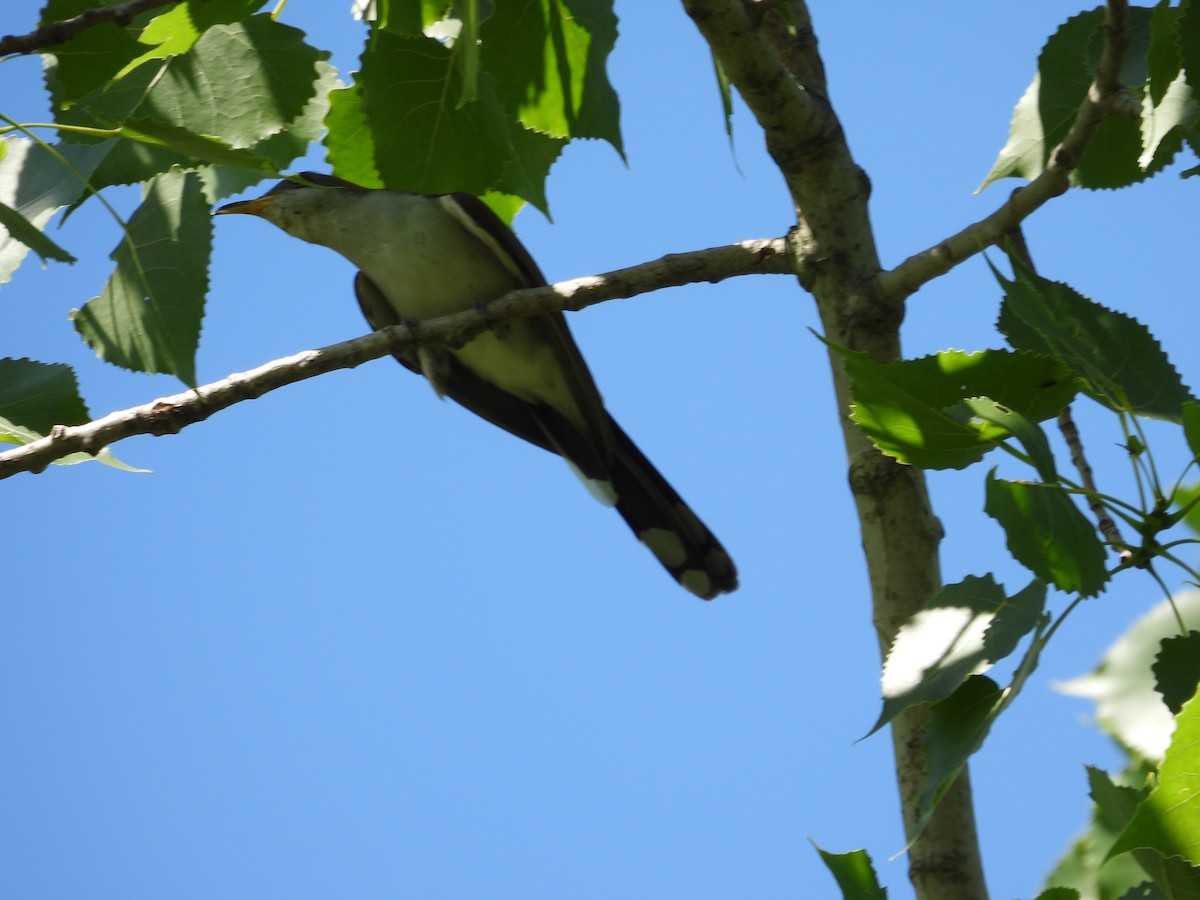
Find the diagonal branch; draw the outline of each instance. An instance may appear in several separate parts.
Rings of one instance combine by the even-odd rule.
[[[492,326],[524,316],[584,308],[608,300],[626,298],[667,287],[702,282],[716,282],[743,274],[793,274],[784,238],[749,240],[737,244],[665,256],[661,259],[599,275],[560,282],[553,285],[515,291],[472,310],[420,322],[416,332],[402,324],[315,350],[305,351],[191,390],[114,413],[81,425],[54,427],[49,436],[0,454],[0,479],[24,471],[38,472],[57,459],[74,452],[96,453],[108,445],[137,434],[165,435],[175,433],[237,403],[258,398],[278,388],[338,369],[349,368],[413,346],[438,344],[459,345]]]
[[[880,275],[878,281],[880,295],[898,304],[926,283],[942,275],[958,264],[998,242],[1044,204],[1067,191],[1071,174],[1078,165],[1099,124],[1108,115],[1137,116],[1136,103],[1125,91],[1118,75],[1129,43],[1126,0],[1109,0],[1104,28],[1105,42],[1096,73],[1065,137],[1051,152],[1044,170],[1028,184],[1013,191],[1007,201],[991,214],[936,245],[911,256],[895,268]]]
[[[28,54],[44,48],[67,42],[81,32],[97,25],[108,22],[123,26],[128,24],[137,16],[149,10],[178,3],[181,0],[132,0],[126,3],[114,6],[91,8],[71,18],[49,23],[25,35],[10,35],[0,38],[0,57],[18,54]]]

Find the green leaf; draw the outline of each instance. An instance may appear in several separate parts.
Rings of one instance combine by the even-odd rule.
[[[459,73],[461,89],[458,103],[460,107],[475,100],[478,95],[478,83],[480,67],[480,14],[478,0],[460,0],[454,7],[459,16],[457,39],[454,44],[456,67]],[[507,5],[512,6],[512,0]]]
[[[1006,597],[1002,588],[989,576],[982,578],[971,576],[959,583],[947,586],[927,602],[926,606],[901,627],[885,661],[882,684],[884,702],[881,714],[871,732],[877,731],[905,709],[918,704],[938,701],[950,696],[970,675],[983,673],[995,662],[1011,654],[1019,641],[1041,622],[1045,598],[1045,586],[1036,581],[1011,599]]]
[[[52,260],[74,264],[76,258],[48,237],[32,223],[18,212],[5,204],[0,203],[0,225],[10,238],[23,244],[36,253],[44,261]]]
[[[1127,892],[1145,884],[1146,874],[1133,857],[1125,856],[1104,864],[1105,855],[1145,792],[1116,785],[1106,773],[1093,767],[1086,767],[1091,799],[1094,803],[1088,827],[1047,879],[1047,884],[1077,889],[1082,896],[1090,898],[1114,898],[1126,896]],[[1144,765],[1124,772],[1123,778],[1136,783],[1145,779]]]
[[[1114,836],[1125,827],[1146,795],[1145,791],[1130,787],[1115,784],[1106,772],[1088,765],[1089,795],[1095,803],[1099,816]]]
[[[616,32],[611,0],[507,0],[502,4],[461,4],[453,7],[462,32],[437,40],[432,35],[450,6],[445,2],[396,1],[379,5],[379,19],[363,53],[361,70],[352,88],[334,94],[329,120],[328,155],[337,175],[357,183],[430,193],[464,191],[481,196],[491,191],[517,196],[548,212],[544,180],[569,138],[599,136],[621,149],[617,98],[604,73]]]
[[[869,855],[862,849],[841,854],[829,853],[816,844],[812,842],[836,881],[842,893],[843,900],[887,900],[887,891],[880,887]]]
[[[909,464],[931,469],[962,468],[975,462],[1009,435],[1006,429],[977,419],[963,401],[984,396],[1034,422],[1054,415],[1074,397],[1075,389],[1070,371],[1059,362],[1034,354],[999,351],[972,353],[948,351],[920,359],[882,365],[872,362],[866,355],[829,345],[845,358],[845,366],[852,383],[853,402],[851,416],[881,451]]]
[[[103,151],[93,147],[78,147],[63,145],[52,147],[17,138],[10,138],[4,141],[6,152],[0,162],[0,201],[17,212],[38,229],[43,229],[58,210],[78,200],[84,194],[87,179],[102,157]],[[29,246],[10,231],[0,232],[0,283],[7,282],[30,250]]]
[[[136,40],[127,29],[111,22],[106,22],[84,29],[69,41],[51,48],[50,63],[46,71],[47,85],[56,106],[61,109],[68,109],[81,99],[110,81],[131,61],[148,49]]]
[[[1197,502],[1200,497],[1200,482],[1177,488],[1172,500],[1173,506],[1181,510],[1186,508],[1188,511],[1182,520],[1194,533],[1200,533],[1200,502]]]
[[[1008,547],[1014,558],[1041,579],[1065,592],[1093,596],[1102,590],[1108,579],[1105,567],[1105,552],[1094,528],[1062,488],[1056,485],[998,480],[993,469],[987,477],[985,512],[997,520],[1005,531]]]
[[[1039,627],[1044,627],[1050,622],[1044,611],[1046,596],[1046,584],[1035,579],[1021,591],[1007,599],[989,626],[984,638],[984,648],[987,658],[993,662],[1006,658],[1015,651],[1019,641]]]
[[[509,139],[512,155],[501,176],[495,185],[496,191],[516,196],[524,199],[548,216],[548,203],[545,193],[545,184],[548,173],[553,163],[561,153],[566,141],[515,126],[510,126]]]
[[[94,461],[128,472],[144,473],[151,470],[132,467],[117,459],[106,447],[93,456],[84,452],[71,453],[53,461],[53,465],[75,465],[83,462]],[[25,426],[18,425],[0,416],[0,444],[26,445],[46,436]]]
[[[243,169],[261,174],[280,175],[273,162],[250,150],[233,148],[223,141],[150,119],[129,119],[120,128],[121,137],[170,150],[188,158],[190,161]]]
[[[375,163],[387,186],[426,193],[444,193],[462,189],[477,195],[495,186],[508,159],[506,119],[491,89],[485,97],[460,107],[461,84],[454,76],[451,51],[437,42],[423,37],[404,37],[376,30],[367,45],[358,79],[364,116],[375,142]],[[336,135],[330,133],[331,157]]]
[[[117,265],[102,294],[71,314],[77,330],[101,358],[134,371],[173,374],[192,387],[196,382],[194,363],[207,284],[207,264],[211,247],[211,218],[196,175],[175,172],[160,176],[151,183],[145,199],[130,221],[127,235],[111,255]]]
[[[479,198],[492,209],[502,221],[511,226],[516,214],[525,206],[525,202],[514,195],[496,192],[490,192]]]
[[[1200,5],[1192,0],[1182,4],[1179,11],[1178,34],[1180,56],[1188,83],[1194,95],[1200,95]]]
[[[1130,892],[1138,887],[1144,876],[1149,875],[1158,891],[1154,894],[1138,893],[1132,896],[1160,896],[1164,898],[1200,897],[1200,875],[1179,859],[1168,860],[1153,851],[1135,850],[1132,855],[1137,865],[1136,870],[1126,867],[1125,874]],[[1090,794],[1096,805],[1098,813],[1097,820],[1102,826],[1110,850],[1117,836],[1127,825],[1146,796],[1146,791],[1116,785],[1104,772],[1088,767]],[[1104,869],[1115,869],[1114,865],[1106,865]]]
[[[1165,752],[1174,726],[1173,718],[1156,690],[1151,669],[1151,665],[1164,639],[1179,633],[1178,620],[1171,604],[1164,600],[1157,604],[1107,650],[1100,665],[1091,673],[1056,686],[1058,690],[1071,695],[1092,698],[1096,703],[1096,716],[1102,728],[1133,753],[1148,760],[1160,760]],[[1200,629],[1200,592],[1185,590],[1171,599],[1187,627]]]
[[[26,359],[0,358],[0,415],[10,423],[23,426],[46,435],[54,425],[73,425],[89,421],[88,411],[79,393],[76,378],[70,366],[61,363],[49,364]]]
[[[1183,403],[1195,400],[1157,341],[1143,325],[1131,317],[1109,309],[1079,294],[1067,285],[1045,279],[1013,259],[1015,280],[1008,280],[993,270],[1006,293],[997,326],[1015,348],[1050,355],[1077,373],[1087,394],[1109,408],[1180,423]]]
[[[1048,440],[1040,427],[1021,414],[997,403],[989,398],[972,398],[964,401],[964,406],[972,412],[974,416],[998,426],[1014,436],[1022,445],[1042,480],[1049,483],[1057,482],[1056,468]]]
[[[1158,160],[1167,161],[1174,158],[1182,144],[1183,137],[1193,129],[1197,121],[1197,105],[1194,94],[1183,73],[1179,73],[1175,80],[1169,84],[1160,100],[1152,101],[1148,98],[1144,101],[1141,122],[1142,151],[1137,164],[1147,169],[1153,167]]]
[[[206,30],[218,24],[228,24],[244,20],[264,4],[266,0],[186,0],[188,1],[156,15],[140,33],[139,43],[150,48],[124,66],[116,77],[120,77],[144,62],[156,59],[166,59],[189,51]]]
[[[1047,889],[1039,894],[1036,900],[1079,900],[1080,896],[1079,892],[1071,888],[1061,887],[1055,887]]]
[[[428,28],[453,17],[454,0],[378,0],[376,25],[400,35],[418,36],[424,34]]]
[[[1194,401],[1186,401],[1182,407],[1182,416],[1185,438],[1194,458],[1200,461],[1200,405]]]
[[[716,54],[711,53],[721,105],[726,135],[732,142],[733,134],[733,124],[732,119],[734,108],[732,94],[732,87],[724,68]]]
[[[1158,783],[1140,806],[1109,852],[1109,858],[1131,850],[1145,848],[1154,850],[1165,857],[1179,856],[1193,866],[1200,864],[1200,747],[1200,700],[1192,698],[1176,718],[1176,729],[1160,769]]]
[[[257,15],[241,23],[214,26],[205,32],[188,53],[143,64],[123,78],[91,93],[59,118],[66,124],[115,130],[132,121],[145,133],[147,121],[214,139],[234,149],[247,149],[284,130],[307,113],[322,71],[317,64],[329,55],[305,44],[301,31]],[[179,151],[136,141],[113,142],[92,183],[99,186],[143,181],[176,165],[189,168],[197,162]]]
[[[1180,44],[1180,21],[1182,9],[1170,6],[1169,0],[1160,0],[1151,13],[1149,46],[1147,54],[1148,77],[1142,105],[1141,133],[1143,150],[1138,162],[1144,169],[1150,167],[1156,157],[1172,158],[1178,151],[1185,135],[1195,126],[1197,110],[1194,91],[1182,68],[1183,60]]]
[[[1016,176],[1031,180],[1044,170],[1053,150],[1065,138],[1088,91],[1103,47],[1104,9],[1098,8],[1080,14],[1066,21],[1047,42],[1040,55],[1036,75],[1014,111],[1009,139],[979,190],[1004,177]],[[1172,157],[1178,142],[1155,142],[1156,151],[1143,158],[1143,144],[1138,121],[1123,117],[1107,116],[1094,131],[1084,155],[1071,175],[1072,183],[1089,188],[1115,188],[1135,183],[1160,170]],[[1151,50],[1152,10],[1132,6],[1129,10],[1129,46],[1124,56],[1119,79],[1138,100],[1148,77],[1148,56]]]
[[[359,78],[362,100],[362,115],[372,134],[374,163],[387,186],[426,193],[465,191],[479,195],[495,189],[521,196],[545,211],[544,180],[565,141],[526,130],[506,116],[488,72],[479,75],[477,100],[461,105],[461,83],[454,77],[452,51],[428,38],[402,37],[377,29],[370,39]],[[350,138],[330,132],[330,157],[343,173],[342,162],[363,160],[364,152],[345,147]],[[339,114],[354,113],[352,96],[340,100]]]
[[[1160,0],[1151,13],[1149,46],[1147,54],[1147,100],[1156,105],[1161,102],[1169,86],[1182,71],[1182,58],[1179,45],[1179,20],[1178,9],[1171,6],[1169,0]]]
[[[951,785],[971,755],[981,747],[1004,702],[1006,692],[987,676],[971,675],[949,697],[933,705],[924,742],[926,750],[926,788],[921,797],[919,829],[923,829],[937,803]]]
[[[1185,635],[1169,637],[1163,640],[1161,649],[1152,667],[1156,682],[1156,688],[1173,714],[1178,714],[1186,702],[1194,696],[1200,683],[1200,631],[1192,630]]]
[[[1037,177],[1044,168],[1046,140],[1039,109],[1039,99],[1041,87],[1041,75],[1035,73],[1033,80],[1015,106],[1010,125],[1010,134],[1007,142],[1000,152],[995,163],[975,192],[979,193],[992,183],[1006,177],[1020,177],[1030,181]]]
[[[972,675],[949,697],[933,705],[924,741],[926,756],[925,788],[919,802],[921,812],[917,826],[918,833],[927,825],[937,803],[954,781],[971,755],[981,748],[992,725],[1003,711],[1009,707],[1037,667],[1046,639],[1043,627],[1038,627],[1007,688],[999,689],[995,682],[983,675]]]
[[[362,102],[361,85],[356,83],[348,87],[330,92],[330,107],[325,122],[328,133],[325,141],[328,159],[336,175],[364,187],[381,188],[385,186],[375,163],[376,152],[373,136],[367,124]]]
[[[599,138],[607,141],[619,152],[623,152],[619,121],[619,100],[604,71],[617,37],[617,21],[612,8],[612,0],[504,0],[481,27],[483,68],[492,77],[497,95],[504,109],[529,129],[554,138]]]
[[[308,152],[310,145],[317,140],[323,130],[330,105],[330,93],[340,86],[337,70],[326,62],[318,61],[316,65],[317,77],[315,93],[299,116],[288,124],[283,130],[260,141],[250,149],[254,156],[268,161],[272,174],[279,173],[294,160]],[[262,172],[249,168],[210,167],[203,167],[199,173],[205,188],[205,197],[211,202],[243,191],[261,181]]]

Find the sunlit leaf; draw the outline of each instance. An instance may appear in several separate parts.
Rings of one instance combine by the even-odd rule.
[[[886,900],[887,892],[879,884],[869,855],[862,849],[840,854],[829,853],[813,842],[814,846],[836,881],[841,892],[842,900]]]
[[[53,465],[74,465],[85,462],[94,461],[121,470],[136,473],[145,473],[151,470],[132,467],[116,458],[106,447],[94,455],[82,452],[68,454],[53,461]],[[7,444],[22,446],[44,438],[45,435],[25,426],[17,425],[0,416],[0,445]],[[0,446],[0,452],[4,447]]]
[[[1176,729],[1160,768],[1157,784],[1140,806],[1109,852],[1109,857],[1135,849],[1144,848],[1154,850],[1165,857],[1179,856],[1193,866],[1200,865],[1200,699],[1193,697],[1176,717]]]
[[[884,453],[915,466],[934,469],[962,468],[975,462],[1009,435],[1006,429],[978,417],[965,403],[968,399],[985,397],[1034,422],[1055,415],[1076,394],[1071,372],[1059,362],[1040,355],[999,350],[974,353],[947,351],[931,356],[884,365],[873,362],[864,354],[833,347],[843,356],[853,395],[852,418]]]
[[[950,696],[970,675],[983,673],[995,662],[1011,654],[1021,639],[1035,628],[1041,619],[1046,593],[1044,586],[1037,581],[1010,599],[990,575],[982,578],[971,576],[959,583],[946,586],[927,602],[925,607],[901,627],[887,655],[882,678],[883,709],[871,732],[876,731],[905,709],[918,704],[938,701]]]

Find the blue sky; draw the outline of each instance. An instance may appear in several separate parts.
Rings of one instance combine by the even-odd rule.
[[[886,734],[856,743],[877,718],[879,663],[832,393],[812,302],[784,276],[681,288],[592,308],[569,319],[613,413],[735,555],[743,589],[708,605],[678,589],[612,512],[594,503],[560,462],[437,400],[426,384],[387,360],[290,387],[170,437],[131,439],[117,455],[154,473],[135,476],[88,464],[7,480],[6,591],[0,610],[0,716],[5,723],[0,893],[20,898],[395,897],[835,897],[835,887],[806,839],[838,852],[866,846],[893,898],[909,898],[900,828]],[[1077,7],[1065,2],[972,5],[812,3],[834,101],[857,159],[873,181],[872,215],[884,264],[892,265],[994,209],[1014,184],[972,193],[992,164],[1045,37]],[[790,204],[749,114],[739,104],[731,153],[704,44],[676,3],[617,2],[621,35],[609,72],[621,97],[628,167],[604,144],[572,146],[553,170],[548,192],[555,223],[525,210],[515,227],[551,281],[604,271],[680,251],[786,232]],[[993,897],[1029,897],[1087,816],[1085,764],[1113,767],[1118,757],[1087,721],[1091,706],[1050,687],[1091,668],[1109,642],[1159,598],[1150,580],[1128,575],[1074,615],[974,765],[974,786]],[[1196,306],[1179,264],[1194,252],[1194,212],[1175,168],[1138,189],[1061,197],[1027,223],[1040,271],[1146,322],[1193,385]],[[363,332],[345,261],[248,217],[220,219],[198,369],[202,382]],[[177,392],[177,382],[106,368],[74,336],[65,314],[99,292],[118,233],[92,203],[55,236],[81,259],[75,267],[26,265],[0,292],[0,354],[72,363],[95,415]],[[907,354],[997,346],[998,291],[982,260],[973,260],[913,297],[904,334]],[[945,580],[991,572],[1014,591],[1026,583],[981,507],[983,467],[929,478],[943,524]],[[353,70],[362,27],[333,9],[291,4],[284,16]],[[4,63],[4,114],[41,121],[38,60]],[[1112,490],[1128,486],[1112,422],[1080,409],[1086,439]],[[34,12],[0,10],[0,34],[30,30]],[[1162,430],[1165,470],[1178,471],[1178,448]],[[318,150],[305,167],[326,169]],[[133,189],[114,195],[129,210]]]

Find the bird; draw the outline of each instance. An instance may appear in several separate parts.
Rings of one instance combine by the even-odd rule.
[[[439,396],[448,397],[488,421],[534,445],[562,456],[598,500],[616,509],[634,533],[681,586],[706,601],[738,588],[737,568],[723,546],[606,410],[598,388],[560,312],[521,318],[482,333],[460,347],[421,347],[399,351],[394,357],[409,370],[425,376]],[[360,309],[373,330],[476,308],[515,289],[547,285],[544,275],[512,230],[481,199],[468,193],[424,194],[392,189],[363,187],[332,175],[308,172],[280,182],[259,198],[225,204],[214,213],[260,216],[296,238],[332,249],[358,267],[354,285]]]

